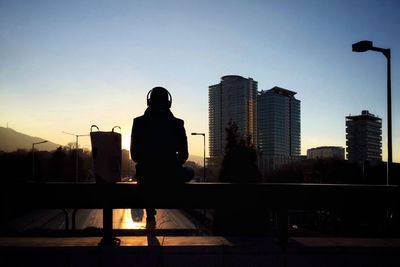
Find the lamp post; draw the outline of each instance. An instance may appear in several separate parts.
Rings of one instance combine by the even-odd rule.
[[[66,132],[63,131],[62,133],[74,136],[76,137],[76,163],[75,178],[75,182],[78,182],[78,138],[82,136],[90,136],[88,135],[79,135]]]
[[[386,57],[387,61],[387,123],[388,149],[387,172],[386,185],[388,185],[391,177],[392,161],[392,125],[391,102],[391,51],[392,50],[378,47],[374,47],[372,41],[365,40],[352,44],[352,52],[358,52],[375,51],[380,52]]]
[[[49,141],[45,140],[44,141],[36,142],[32,143],[32,179],[34,182],[35,178],[35,167],[34,152],[36,150],[34,150],[35,145],[46,143]]]
[[[191,133],[191,135],[199,135],[203,136],[203,182],[207,181],[206,180],[206,172],[205,155],[205,133]]]

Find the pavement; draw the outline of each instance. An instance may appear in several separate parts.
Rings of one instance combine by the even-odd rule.
[[[120,209],[114,211],[114,229],[134,229],[142,235],[128,236],[119,236],[121,241],[120,246],[98,246],[102,237],[0,237],[0,267],[15,266],[58,266],[62,267],[83,266],[114,266],[118,267],[137,266],[275,266],[283,267],[294,266],[400,266],[400,239],[394,238],[351,238],[329,237],[291,237],[286,247],[280,246],[273,237],[246,237],[206,236],[193,235],[197,227],[183,214],[177,210],[160,210],[157,214],[157,223],[156,230],[145,231],[145,212],[141,210]],[[15,222],[14,226],[27,230],[32,227],[53,227],[57,229],[64,229],[64,218],[61,211],[52,211],[44,210]],[[80,210],[77,215],[77,229],[83,229],[89,226],[102,226],[102,210]],[[185,236],[180,235],[176,229],[184,230]]]
[[[44,210],[35,210],[7,222],[7,227],[18,232],[30,231],[40,229],[65,229],[65,213],[61,210]],[[146,229],[146,212],[142,209],[113,209],[113,229]],[[157,222],[156,229],[197,229],[196,225],[180,211],[175,209],[157,209],[156,222]],[[76,229],[80,230],[88,228],[102,228],[103,224],[103,214],[101,209],[78,209],[76,215]],[[70,220],[70,225],[72,225],[71,217],[73,210],[69,209],[68,211]]]

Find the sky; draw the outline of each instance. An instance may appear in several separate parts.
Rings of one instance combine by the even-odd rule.
[[[142,115],[146,107],[146,94],[154,86],[165,86],[173,96],[172,111],[176,117],[182,118],[185,122],[190,154],[203,156],[203,136],[191,136],[190,132],[204,132],[208,136],[208,86],[219,83],[222,76],[231,74],[252,78],[257,81],[259,90],[265,90],[278,86],[297,92],[296,96],[301,102],[301,150],[304,155],[307,149],[324,145],[345,147],[345,116],[357,115],[366,110],[382,118],[383,160],[387,159],[387,129],[386,58],[378,52],[354,53],[351,49],[351,44],[361,40],[372,40],[375,46],[392,49],[392,94],[393,160],[400,162],[400,107],[399,103],[400,77],[400,0],[342,0],[220,1],[115,1],[88,0],[44,1],[0,0],[0,125],[63,145],[75,141],[75,137],[64,133],[89,134],[90,126],[94,124],[104,131],[110,131],[113,126],[121,126],[123,147],[129,148],[133,117]],[[80,146],[90,149],[90,137],[84,136],[78,138]]]

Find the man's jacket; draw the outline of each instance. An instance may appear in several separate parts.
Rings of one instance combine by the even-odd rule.
[[[140,183],[172,183],[180,181],[181,167],[186,161],[188,157],[188,150],[187,139],[183,120],[174,117],[169,109],[163,110],[148,108],[143,116],[138,117],[134,119],[133,123],[131,139],[131,157],[137,163],[136,170],[136,177]]]

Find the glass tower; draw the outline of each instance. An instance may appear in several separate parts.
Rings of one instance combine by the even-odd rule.
[[[228,126],[229,122],[235,122],[238,127],[238,132],[245,141],[248,137],[254,145],[257,143],[257,108],[256,104],[257,98],[257,82],[250,78],[247,79],[236,75],[222,76],[220,84],[209,86],[209,145],[210,161],[220,160],[224,154],[226,142],[226,132],[225,130]]]
[[[299,157],[301,144],[300,135],[300,101],[295,98],[295,92],[279,87],[273,87],[272,89],[259,92],[257,99],[257,122],[258,134],[257,139],[258,141],[257,146],[260,153],[260,167],[263,171],[268,170],[272,170]]]

